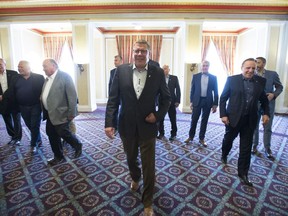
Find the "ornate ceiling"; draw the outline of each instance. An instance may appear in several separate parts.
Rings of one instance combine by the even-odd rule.
[[[15,0],[5,1],[0,1],[0,21],[19,20],[31,20],[36,16],[40,19],[50,18],[59,19],[85,19],[104,18],[106,19],[119,17],[120,14],[122,18],[156,18],[160,17],[169,18],[193,18],[197,17],[204,18],[208,17],[213,18],[218,18],[222,15],[226,16],[238,14],[240,18],[258,18],[262,19],[268,16],[269,18],[287,20],[288,18],[288,0],[258,0],[254,1],[248,0],[188,0],[184,1],[168,0],[163,1],[161,0],[156,1],[152,0],[136,0],[130,1],[106,0],[102,1],[94,0],[37,0]]]

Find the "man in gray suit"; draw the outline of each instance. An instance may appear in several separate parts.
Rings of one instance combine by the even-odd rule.
[[[47,119],[46,128],[46,132],[48,136],[51,147],[54,154],[54,159],[48,160],[48,164],[52,166],[58,164],[64,160],[63,149],[61,141],[61,137],[75,149],[75,158],[80,157],[82,153],[82,144],[72,132],[70,131],[69,126],[70,122],[76,117],[77,113],[77,96],[74,84],[71,77],[67,73],[63,72],[58,69],[58,65],[56,61],[52,59],[47,59],[43,61],[43,69],[47,77],[42,90],[41,99],[43,106],[43,120]]]
[[[270,149],[271,143],[272,127],[274,115],[275,107],[275,101],[276,99],[280,94],[283,90],[283,86],[281,82],[277,73],[278,72],[267,70],[265,69],[266,61],[266,59],[262,57],[258,57],[256,58],[257,64],[257,70],[256,74],[259,76],[264,77],[266,80],[265,91],[267,97],[269,101],[270,117],[269,122],[265,125],[263,126],[264,130],[263,135],[263,139],[265,150],[265,154],[269,159],[273,159],[271,148]],[[252,154],[256,154],[257,152],[257,147],[259,143],[259,123],[261,115],[263,111],[260,107],[258,115],[258,121],[257,126],[254,133],[254,138],[253,143]]]
[[[127,158],[127,162],[132,180],[130,187],[132,191],[138,190],[141,177],[141,171],[138,160],[139,148],[141,153],[141,157],[143,177],[143,187],[142,201],[144,205],[144,216],[150,216],[154,215],[152,206],[155,181],[155,147],[157,132],[157,121],[163,119],[168,110],[171,101],[169,90],[165,80],[164,73],[162,69],[148,63],[149,57],[150,47],[147,41],[139,40],[133,46],[134,64],[124,64],[117,67],[110,93],[106,109],[105,126],[105,133],[110,138],[114,138],[114,121],[117,116],[117,111],[120,104],[121,104],[119,119],[119,132]],[[157,111],[155,101],[159,93],[160,97],[159,102],[161,105]]]

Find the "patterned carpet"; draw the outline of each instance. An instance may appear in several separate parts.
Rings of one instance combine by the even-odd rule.
[[[129,190],[130,179],[120,139],[109,140],[104,133],[104,116],[105,108],[100,106],[94,113],[83,113],[76,118],[77,134],[83,143],[83,155],[77,159],[73,159],[73,151],[70,146],[65,146],[67,161],[50,169],[46,164],[47,160],[53,156],[45,132],[45,121],[41,126],[41,131],[44,143],[36,155],[31,155],[29,145],[29,132],[23,123],[23,133],[22,145],[18,147],[7,145],[9,139],[1,116],[0,121],[0,216],[10,215],[25,216],[31,215],[68,216],[98,215],[102,216],[123,215],[142,215],[143,207],[141,200],[141,189],[134,193]],[[176,141],[157,141],[156,152],[156,185],[154,199],[154,207],[156,215],[187,215],[191,216],[206,215],[221,216],[256,215],[279,216],[288,215],[288,117],[275,116],[273,127],[273,141],[272,150],[275,156],[275,161],[270,161],[263,156],[263,145],[259,145],[260,154],[253,156],[249,176],[254,183],[253,188],[241,184],[237,176],[238,140],[235,141],[233,148],[228,158],[228,163],[225,167],[220,162],[221,152],[221,143],[224,131],[224,127],[220,121],[218,114],[211,114],[206,135],[207,149],[198,145],[198,138],[191,144],[182,143],[187,137],[190,124],[190,114],[178,113],[178,137]],[[165,119],[166,137],[169,137],[170,126],[169,119]]]

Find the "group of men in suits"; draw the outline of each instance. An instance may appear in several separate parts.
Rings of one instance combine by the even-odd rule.
[[[52,159],[48,160],[48,165],[52,166],[64,161],[63,148],[61,138],[71,145],[75,150],[75,158],[79,157],[82,153],[82,144],[75,135],[71,131],[69,125],[73,119],[77,116],[77,102],[78,100],[74,84],[71,77],[66,73],[59,70],[57,62],[53,59],[45,59],[43,62],[43,69],[47,77],[45,81],[43,76],[38,74],[32,73],[29,62],[23,60],[19,62],[18,66],[19,74],[15,71],[6,69],[6,63],[4,59],[0,59],[0,112],[2,115],[6,126],[7,132],[11,137],[11,141],[7,144],[19,144],[22,137],[21,115],[26,125],[31,133],[31,139],[30,144],[31,148],[31,152],[36,153],[38,148],[42,143],[40,132],[41,116],[43,110],[43,120],[47,120],[46,126],[46,130],[54,156]]]
[[[118,108],[121,103],[121,108],[119,116],[119,133],[123,144],[132,181],[130,187],[132,191],[138,190],[141,173],[138,160],[138,152],[140,148],[143,176],[143,187],[142,201],[144,205],[144,215],[154,215],[152,204],[155,179],[155,137],[162,139],[164,135],[164,118],[167,110],[171,121],[171,140],[174,140],[177,132],[176,117],[176,109],[180,102],[180,89],[177,77],[169,74],[169,65],[164,65],[162,69],[149,63],[150,46],[146,41],[140,40],[133,45],[134,63],[121,65],[116,69],[106,109],[105,126],[105,134],[113,140],[115,127],[113,122],[118,116]],[[250,164],[253,136],[258,120],[259,105],[261,108],[262,120],[264,127],[271,121],[272,112],[269,108],[269,101],[274,100],[283,89],[275,92],[273,87],[267,89],[267,79],[269,72],[266,71],[266,79],[256,74],[256,61],[252,58],[244,60],[241,67],[242,73],[227,78],[225,86],[220,98],[220,117],[225,126],[225,134],[222,143],[222,154],[221,161],[226,165],[228,156],[235,138],[240,134],[240,138],[238,166],[238,174],[240,181],[249,186],[253,185],[248,178],[248,173]],[[207,144],[204,139],[210,112],[216,113],[218,105],[218,92],[217,77],[209,73],[210,62],[204,60],[200,73],[193,75],[190,94],[190,106],[192,110],[191,125],[189,132],[189,136],[184,142],[188,143],[194,139],[198,118],[202,115],[199,137],[199,143],[207,148]],[[278,78],[278,87],[282,86]],[[277,87],[274,80],[272,85]]]

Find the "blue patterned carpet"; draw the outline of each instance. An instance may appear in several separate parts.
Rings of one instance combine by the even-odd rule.
[[[9,139],[1,116],[0,121],[0,216],[10,215],[25,216],[31,215],[68,216],[98,215],[102,216],[123,215],[141,215],[143,210],[141,202],[141,189],[134,193],[129,190],[130,179],[120,138],[109,140],[104,133],[104,108],[100,106],[94,113],[83,113],[76,118],[77,134],[83,143],[83,155],[77,159],[73,159],[73,151],[70,146],[65,146],[67,162],[52,168],[47,167],[46,161],[53,156],[45,131],[45,122],[40,125],[44,144],[35,155],[30,155],[29,140],[29,132],[23,123],[23,138],[21,147],[15,147],[6,145]],[[218,114],[211,114],[206,135],[207,149],[198,145],[198,138],[191,144],[182,143],[187,137],[190,124],[190,114],[178,113],[178,137],[176,141],[157,141],[156,152],[156,185],[154,199],[154,207],[156,215],[216,216],[261,215],[273,216],[288,215],[288,117],[282,117],[276,116],[274,120],[272,149],[276,161],[271,161],[265,158],[263,152],[263,145],[259,145],[260,154],[253,156],[249,176],[254,183],[253,188],[241,184],[237,176],[238,140],[235,140],[233,148],[228,158],[228,163],[225,167],[220,162],[221,152],[221,143],[224,132],[224,127],[220,121]],[[167,137],[169,137],[170,124],[167,118],[165,124]]]

